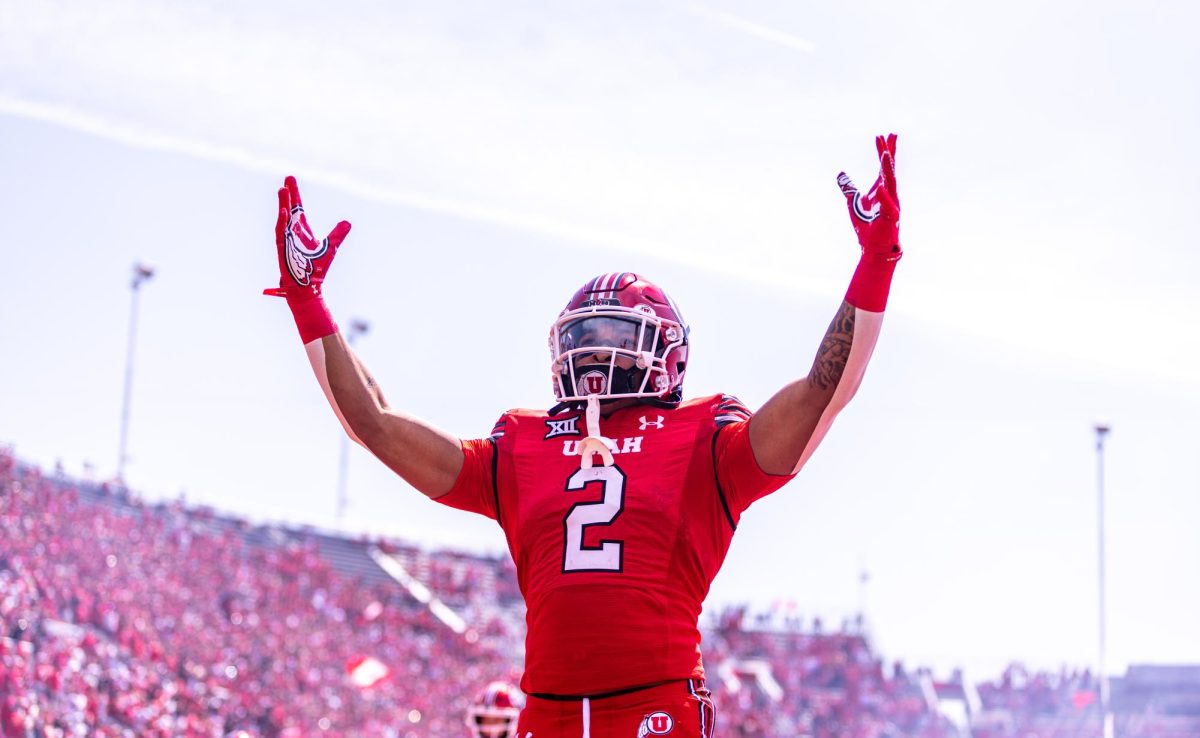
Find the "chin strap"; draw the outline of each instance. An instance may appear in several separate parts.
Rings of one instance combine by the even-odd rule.
[[[577,447],[576,453],[581,456],[581,469],[592,469],[594,462],[593,454],[598,454],[601,458],[603,466],[610,466],[614,464],[612,453],[616,448],[616,444],[613,440],[601,435],[599,431],[600,409],[600,399],[598,395],[588,395],[585,415],[588,436],[581,440]]]

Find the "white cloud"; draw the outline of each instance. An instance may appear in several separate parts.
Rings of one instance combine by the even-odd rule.
[[[697,5],[690,5],[685,8],[690,12],[705,18],[712,20],[735,30],[765,41],[806,53],[815,53],[816,47],[814,43],[806,39],[728,13]]]

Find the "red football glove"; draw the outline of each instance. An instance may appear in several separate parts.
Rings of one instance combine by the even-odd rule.
[[[295,177],[287,176],[284,182],[285,186],[278,191],[279,209],[276,227],[276,243],[281,277],[279,287],[266,289],[263,294],[293,298],[320,297],[321,285],[338,248],[352,227],[348,221],[340,221],[325,239],[318,242],[308,224]]]
[[[880,164],[880,172],[874,184],[866,195],[861,194],[845,172],[839,173],[837,181],[846,200],[852,223],[862,249],[862,257],[846,296],[847,301],[856,307],[877,312],[884,311],[895,265],[902,255],[898,232],[900,212],[895,172],[896,134],[875,138]]]
[[[278,192],[279,208],[276,226],[276,243],[280,274],[279,287],[264,290],[265,295],[286,297],[305,344],[311,341],[336,332],[337,328],[322,298],[321,287],[335,254],[351,228],[351,223],[340,221],[326,237],[318,242],[307,222],[295,177],[288,176]]]
[[[839,173],[837,180],[842,192],[846,197],[851,220],[864,254],[879,255],[893,261],[900,258],[902,252],[899,244],[898,227],[900,208],[896,186],[895,165],[896,134],[890,134],[886,137],[878,135],[875,140],[880,162],[880,172],[874,184],[865,196],[861,194],[845,172]]]

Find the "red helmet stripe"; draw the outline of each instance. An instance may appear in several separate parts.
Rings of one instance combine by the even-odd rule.
[[[617,273],[611,273],[606,276],[601,289],[602,293],[601,298],[609,298],[613,297],[613,291],[618,275]]]
[[[615,292],[622,284],[625,278],[628,273],[622,273],[618,274],[612,286],[612,292],[609,297],[616,297]]]

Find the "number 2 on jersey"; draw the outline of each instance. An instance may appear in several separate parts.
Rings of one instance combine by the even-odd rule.
[[[626,477],[623,472],[615,466],[579,469],[568,478],[565,491],[570,492],[585,490],[590,484],[597,483],[603,486],[603,497],[601,501],[576,503],[569,510],[563,521],[565,538],[562,568],[563,572],[583,572],[622,571],[622,558],[623,540],[603,540],[598,547],[584,547],[584,533],[588,527],[610,525],[620,514],[623,509]]]

